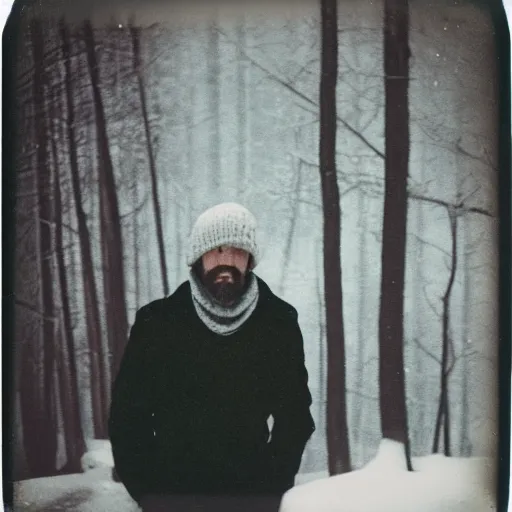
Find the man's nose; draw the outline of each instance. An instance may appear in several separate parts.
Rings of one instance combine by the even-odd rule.
[[[223,264],[229,264],[233,263],[234,259],[234,255],[233,251],[229,248],[221,247],[218,255],[219,261]]]

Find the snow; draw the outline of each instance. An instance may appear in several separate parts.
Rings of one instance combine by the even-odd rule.
[[[15,511],[23,512],[41,512],[49,510],[55,511],[59,510],[79,512],[113,512],[117,511],[130,512],[137,512],[139,508],[126,491],[122,484],[114,482],[111,477],[111,468],[102,467],[90,470],[85,473],[28,480],[15,483],[14,494]]]
[[[436,512],[484,512],[496,510],[493,476],[495,465],[492,459],[480,458],[451,458],[440,455],[433,455],[412,459],[414,472],[408,472],[403,461],[403,446],[391,441],[383,440],[375,458],[365,467],[347,474],[324,478],[296,486],[284,495],[280,512]]]
[[[82,512],[134,512],[140,510],[136,504],[131,498],[121,483],[114,482],[111,477],[113,462],[110,444],[108,440],[87,440],[87,451],[82,458],[82,466],[85,473],[44,478],[33,479],[16,482],[14,486],[14,502],[16,511],[25,512],[41,512],[49,510],[56,510]]]
[[[111,468],[99,468],[80,474],[30,480],[23,482],[17,489],[15,501],[18,505],[15,510],[30,512],[53,510],[61,510],[65,511],[72,510],[76,512],[113,512],[117,511],[130,512],[135,512],[139,510],[138,506],[130,497],[122,484],[114,482],[111,478]]]
[[[114,463],[109,441],[105,440],[89,440],[86,442],[88,451],[84,455],[81,460],[82,469],[85,471],[96,468],[102,468],[106,467],[110,468],[114,467]]]
[[[403,457],[403,448],[400,444],[385,440],[380,445],[375,458],[363,468],[346,474],[330,477],[324,472],[297,475],[297,485],[283,496],[280,512],[490,512],[496,510],[493,478],[495,465],[492,458],[451,458],[440,455],[432,455],[413,459],[414,472],[407,472]],[[42,512],[48,510],[72,510],[76,512],[135,512],[139,510],[121,483],[114,482],[111,477],[112,456],[109,441],[88,441],[88,451],[83,458],[87,470],[81,474],[26,480],[15,483],[15,510],[22,512]]]

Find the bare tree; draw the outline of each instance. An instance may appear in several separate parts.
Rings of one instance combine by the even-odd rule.
[[[324,223],[323,227],[324,243],[324,287],[326,311],[326,333],[328,353],[327,400],[327,426],[328,460],[329,471],[331,475],[348,472],[351,468],[346,404],[345,381],[345,341],[344,337],[340,251],[341,230],[339,196],[336,168],[336,91],[338,63],[337,18],[337,0],[321,0],[322,37],[320,95],[320,169]]]
[[[209,178],[209,183],[213,190],[217,190],[222,183],[221,172],[221,155],[220,120],[220,59],[219,44],[218,19],[217,12],[213,13],[208,30],[207,57],[207,68],[208,106],[211,124],[209,143],[209,161],[210,167]]]
[[[384,37],[385,109],[385,189],[382,246],[382,272],[379,326],[379,348],[380,368],[379,372],[381,428],[383,438],[403,443],[407,467],[411,469],[407,419],[404,366],[403,310],[407,213],[407,184],[410,143],[409,128],[408,88],[409,76],[409,48],[408,37],[409,23],[408,0],[384,0]]]
[[[468,385],[469,387],[469,380],[468,375],[470,370],[466,357],[463,361],[461,389],[462,388],[461,406],[460,429],[461,433],[460,440],[460,456],[470,456],[472,451],[469,433],[469,409],[470,405]],[[468,251],[464,251],[464,261],[463,263],[464,281],[463,287],[464,291],[464,297],[463,302],[464,306],[463,315],[462,342],[463,350],[467,350],[469,343],[469,314],[471,295],[471,282],[469,264],[470,259]],[[463,225],[463,230],[466,243],[470,232],[470,224],[468,220],[464,218]]]
[[[51,182],[48,148],[48,129],[45,117],[45,99],[46,73],[43,67],[44,55],[44,39],[42,25],[40,19],[33,19],[30,25],[32,52],[34,64],[33,89],[35,138],[36,144],[36,170],[38,179],[37,186],[40,259],[40,289],[42,317],[43,381],[42,404],[31,404],[40,410],[39,427],[39,455],[33,462],[35,463],[34,472],[37,476],[50,475],[55,472],[56,464],[57,441],[55,391],[54,386],[55,353],[54,338],[54,324],[52,320],[55,316],[52,261],[54,236],[51,228],[53,217]]]
[[[163,286],[163,292],[166,297],[169,293],[169,288],[168,277],[165,254],[165,248],[163,234],[161,212],[158,189],[158,184],[155,158],[151,134],[145,88],[141,57],[140,44],[140,28],[134,26],[132,21],[130,25],[130,32],[132,40],[133,54],[133,67],[137,77],[140,101],[144,127],[149,164],[152,192],[153,205],[155,217],[156,232]]]
[[[433,446],[432,450],[435,454],[440,451],[441,434],[443,438],[443,451],[446,456],[452,455],[449,391],[449,378],[458,359],[462,357],[464,368],[464,373],[466,373],[468,349],[467,342],[468,331],[465,324],[463,330],[463,346],[460,356],[456,358],[452,332],[450,328],[451,312],[450,307],[455,280],[458,270],[459,260],[458,233],[459,218],[465,214],[472,213],[472,208],[468,209],[464,204],[464,199],[457,204],[445,207],[449,222],[451,239],[450,268],[447,285],[442,298],[442,349],[440,363],[440,386],[438,407],[435,426]],[[468,421],[468,405],[467,375],[463,375],[462,390],[462,427],[461,436],[463,443],[462,450],[469,449],[464,445],[469,444]],[[468,251],[464,251],[467,263],[468,260]],[[466,287],[464,300],[468,300]],[[464,314],[467,319],[467,304]],[[465,286],[468,287],[467,276]]]
[[[410,338],[424,344],[425,330],[424,326],[425,318],[424,304],[425,300],[423,290],[425,279],[425,245],[421,242],[425,227],[425,208],[421,201],[414,204],[415,220],[415,235],[419,238],[413,246],[413,252],[412,261],[416,262],[411,271],[413,309],[415,313],[411,328]],[[427,441],[425,437],[426,408],[430,392],[425,384],[425,372],[424,355],[421,351],[413,348],[413,386],[414,406],[411,410],[412,414],[411,425],[415,425],[414,431],[410,433],[411,445],[419,447],[421,451],[427,449]],[[420,171],[420,182],[423,183],[425,179],[425,160],[427,156],[424,147],[421,154]]]
[[[133,216],[133,243],[134,271],[134,286],[135,284],[134,295],[135,308],[136,310],[141,306],[140,295],[140,257],[139,253],[140,249],[139,221],[139,217],[136,212]],[[132,186],[133,202],[135,205],[139,203],[139,187],[138,170],[135,164],[132,168],[133,180]]]
[[[451,456],[450,424],[449,390],[448,379],[452,368],[454,357],[453,341],[451,337],[449,321],[450,317],[450,301],[457,268],[458,257],[457,234],[457,212],[449,208],[448,213],[450,225],[450,230],[452,241],[450,273],[446,289],[442,299],[443,306],[442,319],[442,350],[440,376],[440,393],[433,444],[433,453],[439,452],[441,430],[443,430],[444,454],[447,456]]]
[[[292,170],[291,177],[293,184],[293,194],[290,198],[292,202],[292,211],[290,217],[290,224],[285,244],[283,261],[285,262],[282,268],[281,276],[279,284],[278,292],[281,296],[284,292],[288,270],[288,264],[291,260],[294,236],[296,231],[297,220],[299,216],[300,208],[300,196],[303,161],[297,157],[292,157]],[[298,128],[295,128],[294,133],[295,147],[298,148],[299,144],[299,132]]]
[[[241,198],[245,195],[248,184],[249,150],[249,103],[248,99],[249,95],[249,64],[246,58],[243,50],[246,45],[246,32],[245,17],[242,15],[238,21],[236,29],[237,49],[237,152],[238,160],[237,164],[238,188],[238,193]]]
[[[69,148],[69,162],[75,210],[78,224],[78,232],[82,265],[82,275],[84,290],[84,301],[87,332],[87,339],[90,350],[90,377],[92,408],[95,438],[103,438],[106,434],[106,411],[104,404],[107,386],[102,364],[103,358],[99,308],[91,246],[90,235],[83,206],[79,172],[76,138],[76,128],[75,107],[73,97],[71,59],[71,48],[69,32],[65,21],[61,19],[60,28],[65,70],[67,126],[67,136]]]
[[[100,78],[93,29],[91,23],[88,19],[83,26],[87,57],[92,90],[95,116],[98,158],[98,165],[101,211],[103,216],[104,239],[108,268],[103,278],[109,281],[108,291],[109,295],[105,298],[106,306],[106,318],[108,326],[109,343],[112,354],[111,371],[111,380],[115,379],[126,345],[128,333],[128,324],[125,299],[125,284],[123,250],[123,244],[113,166],[110,153],[104,108],[100,87]]]
[[[57,146],[57,140],[58,134],[53,130],[50,134],[53,162],[53,181],[55,217],[55,247],[62,314],[62,328],[58,327],[57,340],[57,349],[58,353],[57,362],[62,410],[67,460],[65,472],[76,473],[81,471],[81,458],[85,451],[85,443],[81,425],[76,362],[75,357],[75,348],[69,298],[68,279],[64,255],[63,232],[63,206],[62,202],[60,169]],[[51,105],[50,124],[56,117],[55,106],[56,98]]]
[[[358,244],[359,248],[359,261],[358,284],[359,288],[358,297],[358,316],[357,339],[356,371],[355,390],[362,390],[365,382],[365,367],[366,347],[365,328],[367,324],[366,316],[368,287],[367,283],[368,247],[367,241],[368,215],[366,204],[366,198],[364,193],[359,190],[358,199],[358,207],[360,223],[359,228]],[[354,447],[361,453],[361,446],[364,442],[362,432],[364,427],[363,423],[364,401],[359,398],[354,398],[353,405]]]
[[[17,169],[16,176],[16,209],[14,209],[14,196],[8,193],[6,199],[11,202],[12,208],[5,211],[16,212],[17,231],[10,247],[15,247],[12,261],[16,261],[17,270],[14,283],[15,298],[12,302],[16,307],[12,309],[16,320],[16,327],[11,334],[20,336],[14,353],[16,386],[19,397],[22,449],[25,456],[23,478],[34,477],[43,472],[39,468],[41,454],[39,432],[43,401],[41,395],[42,389],[40,376],[41,372],[40,341],[43,315],[40,310],[39,301],[40,264],[39,229],[37,201],[38,189],[38,175],[34,166],[33,150],[36,146],[34,120],[33,87],[31,82],[30,90],[24,91],[24,95],[29,96],[30,100],[17,105],[17,116],[12,115],[13,126],[19,126],[14,136],[10,131],[4,136],[11,138],[12,146],[19,149],[11,154],[16,156]],[[3,284],[7,289],[11,275],[3,274]],[[6,173],[5,177],[12,180],[14,191],[14,173]],[[13,477],[16,478],[16,464],[13,464]],[[7,293],[5,303],[9,304]],[[13,111],[8,108],[6,115]]]

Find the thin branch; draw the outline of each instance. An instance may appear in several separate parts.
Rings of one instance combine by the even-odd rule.
[[[64,222],[62,223],[62,227],[67,229],[69,231],[77,235],[79,234],[78,230],[72,226]]]
[[[459,213],[474,213],[484,215],[491,218],[495,218],[495,215],[486,210],[482,208],[474,207],[469,207],[465,206],[463,202],[457,204],[453,204],[442,200],[441,199],[433,198],[412,192],[409,192],[409,198],[418,200],[441,206],[448,209],[455,209]]]
[[[31,304],[23,300],[16,297],[14,297],[14,300],[15,304],[33,313],[44,320],[52,321],[53,322],[57,322],[58,320],[56,317],[52,316],[45,315],[34,306]]]
[[[423,287],[423,288],[425,299],[427,303],[433,312],[438,316],[440,316],[440,314],[436,309],[434,305],[431,301],[428,295],[426,288],[426,286]]]
[[[253,56],[249,55],[245,49],[239,47],[237,43],[229,38],[222,30],[217,29],[221,35],[225,37],[227,41],[236,46],[253,65],[262,71],[271,79],[275,82],[283,86],[287,90],[310,106],[312,106],[319,110],[319,105],[305,94],[289,83],[286,79],[279,77],[275,71],[271,70],[256,60]],[[354,128],[344,119],[337,115],[336,117],[337,121],[343,125],[346,129],[381,158],[384,159],[385,157],[384,153],[375,147],[367,138]]]
[[[145,195],[140,204],[136,206],[132,209],[119,215],[121,221],[126,219],[141,212],[146,205],[148,200],[149,192],[146,191]]]
[[[457,356],[454,356],[453,354],[452,360],[450,365],[447,369],[446,371],[446,375],[448,378],[451,374],[458,360],[460,359],[461,355]],[[452,346],[452,350],[453,352],[453,348]]]
[[[450,257],[450,255],[447,251],[435,244],[424,239],[418,235],[414,233],[412,233],[412,235],[416,240],[424,245],[435,248],[436,249],[441,252],[445,255],[449,257]]]
[[[469,158],[485,165],[489,167],[493,170],[497,172],[498,170],[492,163],[483,159],[483,158],[473,154],[463,148],[462,149],[461,143],[462,139],[460,136],[459,139],[456,141],[455,146],[456,150],[461,154]],[[485,150],[487,155],[489,155],[488,154],[487,150]]]
[[[423,345],[421,343],[418,339],[414,338],[413,340],[419,349],[436,362],[436,363],[441,364],[441,362],[439,358],[438,358]]]

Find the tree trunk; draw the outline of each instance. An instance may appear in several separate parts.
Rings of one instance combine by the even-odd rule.
[[[237,46],[237,131],[237,157],[238,197],[243,198],[246,192],[248,184],[247,168],[248,166],[248,135],[247,131],[248,121],[248,107],[247,103],[248,89],[248,63],[244,51],[246,45],[245,30],[245,17],[242,15],[237,24],[236,32]]]
[[[365,337],[366,333],[365,328],[368,324],[366,313],[367,293],[367,266],[368,262],[367,257],[368,249],[366,241],[366,233],[368,228],[367,221],[368,215],[364,192],[359,191],[359,201],[358,208],[360,219],[358,243],[359,247],[359,271],[358,276],[359,280],[358,315],[358,326],[356,372],[355,390],[362,391],[365,381],[365,358],[367,341]],[[354,447],[358,456],[358,460],[362,460],[362,444],[364,444],[364,438],[362,431],[364,427],[363,422],[363,412],[365,408],[365,402],[361,399],[354,398],[353,414],[354,436]]]
[[[162,221],[158,189],[158,184],[156,166],[150,129],[149,118],[141,60],[140,43],[140,29],[131,25],[130,30],[133,48],[133,67],[137,76],[138,82],[139,94],[143,120],[149,164],[153,203],[155,218],[157,239],[163,286],[163,292],[165,296],[169,295],[169,289],[167,268],[165,254],[165,247],[163,234]]]
[[[34,471],[38,476],[48,476],[54,474],[56,469],[57,435],[55,417],[54,374],[55,355],[54,338],[54,323],[51,319],[54,315],[53,276],[52,268],[53,246],[53,236],[51,225],[53,218],[53,212],[51,196],[51,180],[48,150],[48,134],[45,118],[45,104],[44,95],[46,80],[43,62],[43,53],[44,37],[41,22],[35,19],[30,23],[32,48],[34,62],[33,95],[35,111],[34,117],[36,144],[36,162],[38,178],[38,203],[41,268],[40,280],[43,321],[42,335],[43,353],[43,388],[40,420],[37,438],[39,445],[39,456],[34,460],[35,464]]]
[[[336,0],[321,0],[322,38],[320,94],[320,168],[324,223],[323,231],[324,241],[324,287],[326,311],[326,332],[328,352],[327,401],[327,429],[329,472],[332,476],[351,470],[346,404],[345,377],[345,342],[344,337],[340,251],[341,228],[339,194],[336,172],[336,89],[338,65],[337,14]]]
[[[321,278],[320,273],[321,265],[321,261],[319,261],[317,267],[317,277],[316,281],[319,321],[319,361],[318,384],[319,389],[318,406],[318,417],[321,422],[321,426],[323,427],[325,423],[326,403],[326,395],[325,391],[326,387],[326,375],[325,366],[326,360],[325,347],[326,343],[325,328],[325,314],[324,316],[325,306],[324,299],[321,288]]]
[[[107,321],[111,326],[108,330],[112,337],[109,342],[112,351],[111,380],[114,380],[117,374],[127,341],[128,331],[128,325],[125,298],[125,284],[124,273],[123,244],[113,166],[110,153],[104,108],[100,88],[100,80],[98,64],[96,56],[93,29],[90,21],[85,21],[83,26],[87,57],[92,89],[96,126],[99,178],[100,193],[103,194],[103,209],[106,247],[109,266],[109,272],[103,277],[109,280],[109,294],[106,313]]]
[[[453,350],[451,336],[449,327],[451,294],[457,270],[458,253],[457,240],[457,212],[449,210],[448,213],[450,224],[450,228],[452,239],[451,264],[450,274],[446,290],[442,300],[443,304],[442,327],[442,351],[440,375],[440,396],[434,436],[433,452],[438,454],[440,445],[441,431],[444,435],[444,453],[447,457],[451,455],[450,429],[449,418],[449,395],[448,382],[450,371],[450,354]]]
[[[385,82],[385,141],[386,145],[385,164],[385,192],[382,249],[382,273],[380,315],[379,319],[380,397],[381,426],[383,438],[393,440],[403,444],[407,466],[411,470],[407,420],[404,363],[403,309],[407,212],[407,187],[409,148],[410,143],[408,99],[409,65],[408,27],[409,21],[407,0],[384,0],[384,60]]]
[[[103,304],[105,319],[106,336],[107,342],[103,344],[102,353],[107,353],[105,371],[105,375],[112,367],[112,361],[115,350],[114,342],[116,335],[116,327],[112,319],[112,288],[113,284],[110,278],[111,268],[111,262],[108,237],[108,223],[105,204],[107,200],[105,197],[106,193],[105,189],[101,186],[101,176],[98,176],[98,187],[97,192],[99,220],[101,263],[101,273],[103,292]],[[100,361],[104,362],[104,356]],[[97,172],[101,174],[101,169]],[[95,164],[92,164],[93,169]]]
[[[152,266],[151,257],[152,251],[149,249],[150,245],[147,241],[145,254],[146,266],[145,272],[147,277],[146,284],[147,295],[146,302],[150,302],[155,299],[152,294],[153,286],[154,273],[152,270]],[[150,234],[149,226],[151,221],[150,217],[151,215],[148,209],[146,209],[145,221],[145,225],[143,230],[146,234],[146,241],[150,238],[149,234]]]
[[[187,143],[186,166],[188,176],[193,177],[196,170],[195,161],[195,110],[192,108],[186,109],[185,118],[187,133],[186,145]],[[184,233],[189,233],[191,228],[191,205],[195,198],[194,196],[191,200],[191,193],[188,198],[183,198],[181,205],[183,209],[180,215],[181,220],[180,224]],[[188,88],[187,102],[191,105],[195,105],[197,101],[197,92],[195,82],[195,75],[193,67],[189,65],[189,70],[187,75],[190,82]],[[177,249],[178,268],[182,268],[184,259],[181,242]],[[185,54],[191,63],[195,57],[193,44],[189,44]]]
[[[36,478],[45,475],[45,470],[41,467],[45,454],[41,452],[41,436],[40,427],[43,414],[41,400],[38,399],[38,375],[34,341],[28,338],[22,345],[19,353],[20,361],[20,373],[22,377],[19,380],[20,404],[20,408],[23,437],[23,446],[29,473],[28,478]]]
[[[223,184],[221,164],[220,111],[220,65],[219,36],[217,24],[217,15],[214,13],[208,31],[207,66],[208,107],[210,119],[209,156],[209,160],[210,166],[208,183],[210,184],[209,193],[216,193]]]
[[[55,231],[55,244],[62,311],[62,318],[64,333],[59,327],[58,346],[58,372],[62,407],[67,459],[66,472],[76,473],[81,471],[81,458],[85,451],[85,443],[80,418],[80,403],[79,399],[74,339],[71,318],[68,283],[63,244],[63,219],[60,176],[60,169],[56,144],[57,133],[54,132],[51,141],[53,158],[54,176]],[[55,119],[53,111],[50,119]],[[65,339],[67,346],[63,347]]]
[[[413,376],[414,408],[414,417],[411,422],[415,427],[414,436],[411,436],[411,444],[416,446],[420,454],[428,449],[425,433],[426,423],[426,411],[431,394],[425,385],[425,368],[423,362],[423,353],[415,347],[413,354],[413,360],[414,372]],[[411,328],[410,339],[415,340],[423,344],[425,335],[424,323],[425,321],[423,288],[425,281],[425,252],[423,243],[416,242],[412,260],[414,264],[411,274],[414,317]],[[416,234],[421,237],[425,231],[424,208],[422,202],[417,202],[415,206],[416,216],[415,220]],[[422,160],[420,164],[420,182],[425,183],[425,168],[426,152],[424,147],[422,153]]]
[[[287,238],[285,245],[281,277],[278,289],[278,294],[283,296],[285,288],[287,273],[289,268],[289,264],[291,260],[293,242],[296,228],[297,220],[299,216],[300,206],[299,202],[300,198],[300,194],[302,173],[302,163],[300,159],[296,157],[296,165],[293,165],[292,170],[292,179],[295,183],[293,196],[290,198],[292,202],[292,211],[290,219],[290,225]],[[298,150],[299,144],[298,129],[295,129],[295,146]]]
[[[25,478],[33,477],[36,470],[39,458],[39,439],[38,434],[42,400],[39,396],[40,390],[36,360],[36,354],[41,334],[41,320],[39,315],[32,313],[30,307],[19,308],[18,299],[15,303],[16,324],[32,327],[12,355],[17,369],[17,389],[19,393],[20,420],[21,424],[23,448],[26,462],[26,473]],[[27,299],[33,304],[37,304],[41,261],[39,245],[39,222],[36,199],[30,205],[29,213],[26,220],[27,225],[34,225],[36,229],[27,231],[30,235],[29,247],[25,249],[29,254],[34,252],[34,261],[32,267],[30,286],[28,290]],[[19,130],[16,134],[17,140],[25,150],[30,147],[35,147],[35,139],[33,126],[32,105],[26,104],[19,115],[21,120]],[[31,172],[27,177],[26,189],[38,191],[38,177],[37,172]],[[18,254],[22,244],[16,244],[14,239],[11,244],[14,261],[22,257]],[[5,173],[5,178],[13,180],[13,188],[15,176],[11,173]],[[6,308],[10,305],[9,301],[5,299],[3,315],[7,315]],[[8,280],[15,281],[14,276],[4,275],[4,282]],[[12,325],[9,335],[14,336],[16,332]],[[12,195],[8,200],[15,204],[15,200]],[[18,231],[22,229],[21,221],[17,226]],[[19,137],[23,133],[27,135],[27,139]],[[22,188],[23,184],[18,182],[18,186]],[[4,330],[4,340],[7,334]],[[13,447],[8,450],[12,453]],[[22,168],[24,172],[29,169]]]
[[[470,412],[469,393],[468,389],[469,383],[468,375],[470,370],[466,355],[467,349],[470,342],[469,339],[470,334],[469,329],[469,312],[471,300],[471,274],[469,269],[470,259],[467,249],[463,253],[464,288],[463,311],[463,337],[462,348],[463,352],[462,365],[462,389],[460,427],[461,434],[460,437],[460,455],[464,457],[468,457],[472,455],[471,442],[469,432]],[[464,225],[464,242],[463,247],[467,248],[470,234],[470,221],[465,218]]]
[[[69,148],[70,168],[74,202],[78,226],[78,232],[82,264],[82,274],[84,290],[84,302],[86,317],[87,338],[90,355],[90,378],[93,421],[95,438],[100,439],[106,436],[106,412],[104,400],[105,396],[106,381],[102,365],[103,355],[101,336],[100,317],[90,236],[86,218],[82,203],[76,141],[75,124],[75,116],[71,76],[72,72],[71,67],[70,40],[68,30],[64,20],[60,21],[60,30],[64,59],[66,78],[65,76],[67,118],[66,123]]]
[[[79,413],[79,403],[73,403],[73,398],[71,395],[71,389],[72,381],[69,368],[69,359],[65,346],[64,334],[61,323],[58,323],[55,337],[56,341],[57,357],[57,380],[59,388],[59,394],[61,402],[62,418],[64,434],[64,442],[66,454],[66,464],[59,471],[60,474],[68,474],[79,473],[82,471],[81,464],[81,458],[85,450],[85,443],[80,425],[76,423],[75,413]],[[62,317],[62,324],[65,322]]]
[[[141,307],[140,292],[140,258],[139,253],[140,249],[139,230],[139,221],[138,212],[135,212],[133,216],[133,248],[134,268],[134,272],[135,312]],[[132,185],[133,199],[133,205],[139,205],[139,179],[137,166],[133,165],[133,177],[134,177]]]

